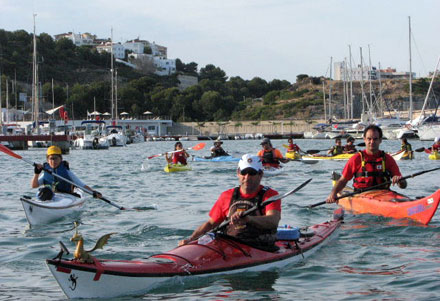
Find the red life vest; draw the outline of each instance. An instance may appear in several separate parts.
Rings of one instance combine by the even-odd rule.
[[[440,144],[435,143],[432,147],[432,150],[435,151],[439,152],[440,150]]]
[[[355,172],[354,185],[353,183],[354,188],[359,189],[367,188],[373,186],[380,184],[387,181],[390,181],[391,177],[389,173],[386,169],[385,158],[385,152],[381,151],[381,155],[372,161],[365,161],[365,151],[360,151],[359,153],[362,161],[361,166],[362,172]],[[381,189],[385,189],[389,188],[389,185],[381,187]]]
[[[291,143],[293,144],[289,144],[289,146],[288,151],[292,151],[299,152],[299,148],[298,145]]]
[[[173,164],[177,164],[179,163],[183,165],[187,165],[187,161],[183,151],[178,151],[180,152],[173,153]]]

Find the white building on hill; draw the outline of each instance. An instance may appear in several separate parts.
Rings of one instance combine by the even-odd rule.
[[[74,45],[78,46],[89,45],[95,45],[94,42],[96,38],[96,35],[93,35],[89,33],[82,33],[75,34],[71,32],[60,34],[54,36],[55,40],[56,41],[57,41],[63,38],[66,38],[72,41]]]
[[[113,54],[115,58],[120,59],[124,59],[125,57],[125,47],[119,43],[113,43]],[[100,45],[99,44],[96,48],[99,53],[101,53],[104,51],[108,52],[109,53],[112,51],[111,46],[112,48],[111,42],[107,42],[107,43]]]

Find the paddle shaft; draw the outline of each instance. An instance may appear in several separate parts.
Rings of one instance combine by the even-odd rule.
[[[312,181],[312,177],[306,181],[296,188],[284,194],[280,195],[276,195],[269,198],[260,204],[259,206],[257,205],[243,212],[242,217],[244,217],[260,209],[265,207],[270,204],[276,201],[284,198],[296,192],[301,189],[305,186],[311,181]],[[224,221],[219,225],[210,231],[211,232],[217,232],[226,226],[230,223],[230,219],[227,219]]]
[[[367,191],[374,190],[386,185],[392,184],[392,182],[390,181],[386,181],[386,182],[373,186],[357,191],[351,193],[345,194],[335,198],[335,200],[337,200],[359,194]],[[422,174],[434,171],[440,169],[440,167],[431,169],[423,171],[422,171],[403,177],[398,181],[403,180],[404,180],[418,176]],[[308,207],[309,209],[322,205],[326,204],[326,201],[321,201],[323,202],[316,203],[309,206]]]
[[[167,153],[169,154],[179,152],[185,150],[192,150],[190,149],[196,150],[200,150],[204,148],[205,147],[205,143],[200,143],[196,145],[197,146],[186,148],[187,149],[176,150],[160,154],[154,155],[147,157],[147,160],[149,160],[153,158],[163,156],[167,154]]]
[[[0,151],[2,151],[7,154],[15,158],[20,159],[29,164],[34,166],[37,164],[36,163],[29,160],[11,151],[11,150],[0,144]],[[80,186],[69,180],[57,174],[53,173],[49,170],[48,170],[43,167],[43,170],[64,181],[72,185],[93,196],[93,192],[85,188]],[[101,196],[99,199],[100,199],[117,208],[121,210],[125,210],[126,208],[120,206],[105,198]]]

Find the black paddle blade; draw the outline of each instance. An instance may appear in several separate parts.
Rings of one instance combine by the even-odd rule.
[[[360,142],[362,143],[358,143],[357,146],[364,147],[366,146],[365,142]]]
[[[424,152],[425,151],[425,147],[421,147],[421,148],[416,149],[413,151],[418,152]]]
[[[306,151],[308,155],[309,154],[314,154],[318,153],[322,151],[325,151],[323,150],[315,150],[311,149],[313,150],[308,150]]]

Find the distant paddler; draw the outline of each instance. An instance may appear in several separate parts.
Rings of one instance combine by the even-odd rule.
[[[170,157],[168,153],[165,153],[165,157],[168,164],[176,164],[187,165],[187,158],[190,156],[183,147],[182,143],[179,141],[180,142],[176,142],[174,147],[174,151]]]
[[[263,149],[258,152],[257,156],[261,157],[262,159],[263,166],[266,167],[280,168],[280,162],[285,163],[287,163],[289,160],[283,157],[283,156],[279,150],[273,147],[269,138],[264,138],[261,143],[260,145],[261,145]]]
[[[335,141],[335,145],[331,147],[328,151],[328,154],[332,156],[337,156],[335,155],[343,154],[344,152],[344,147],[342,145],[341,138],[336,138]]]
[[[210,157],[212,158],[224,156],[230,156],[222,147],[223,142],[222,142],[220,138],[218,138],[214,141],[214,145],[211,147],[210,152],[211,150],[211,155]]]
[[[354,144],[355,138],[354,138],[350,136],[350,137],[347,138],[347,144],[344,146],[343,153],[348,154],[353,154],[357,152],[356,148]]]
[[[287,148],[286,158],[293,160],[297,160],[301,159],[301,155],[300,152],[307,154],[303,151],[302,151],[298,145],[293,143],[293,138],[291,137],[288,138],[288,143],[287,145],[283,144],[283,146]]]
[[[68,162],[63,160],[61,149],[57,146],[50,146],[47,150],[46,158],[47,162],[43,164],[35,164],[34,169],[34,175],[31,181],[31,188],[37,188],[44,185],[45,187],[41,188],[39,194],[39,198],[43,200],[48,200],[52,198],[54,192],[58,192],[74,194],[73,185],[51,174],[56,174],[72,182],[77,186],[88,190],[92,193],[94,198],[101,198],[102,195],[85,184],[70,170]]]
[[[434,139],[434,143],[431,148],[431,152],[438,152],[436,153],[440,152],[440,137],[437,137]]]

